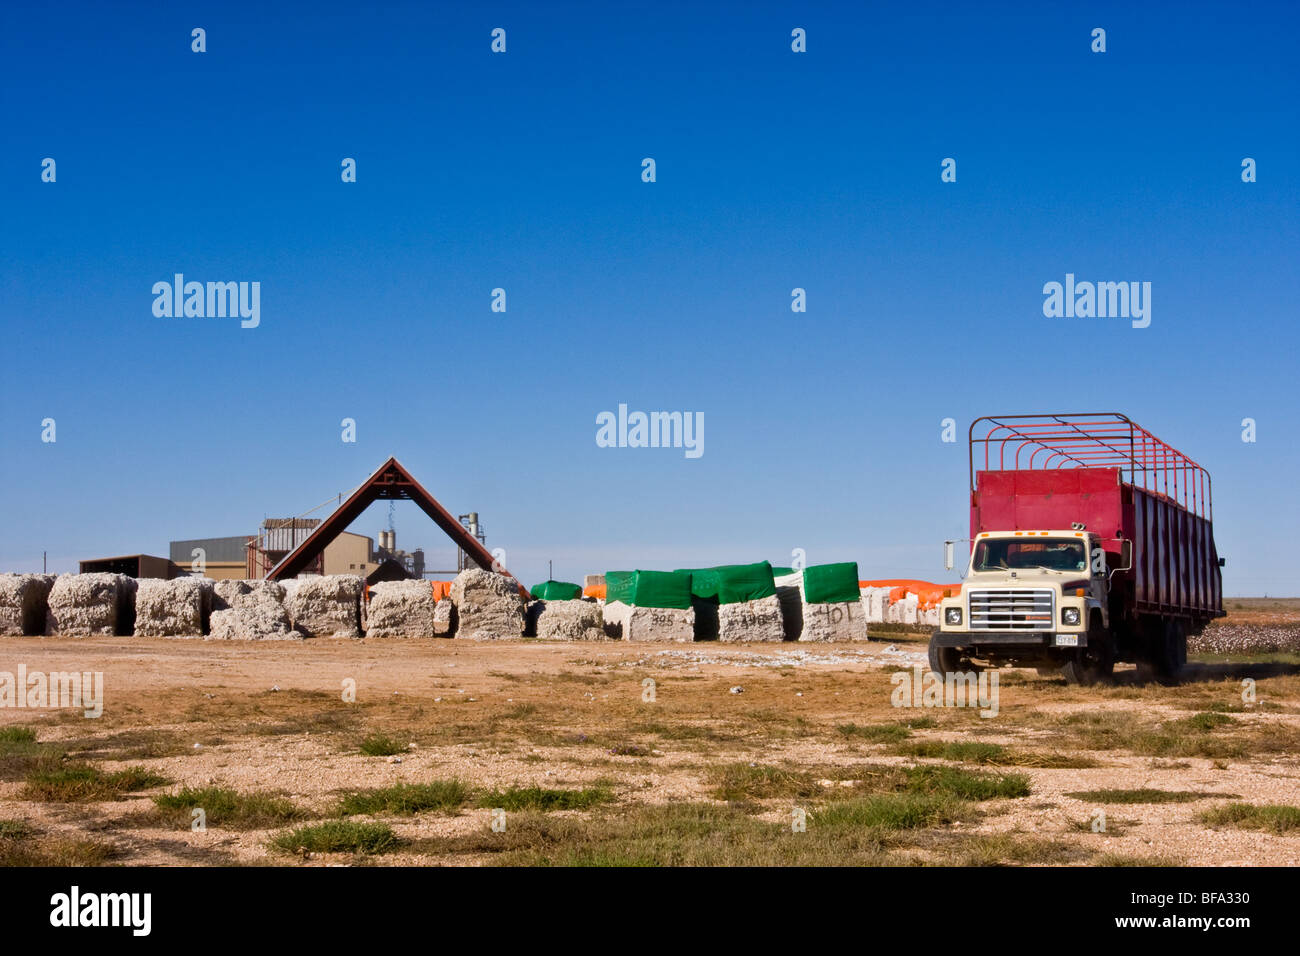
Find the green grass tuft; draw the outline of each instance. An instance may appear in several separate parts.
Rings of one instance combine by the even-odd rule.
[[[910,737],[911,733],[908,728],[898,724],[859,725],[852,723],[837,725],[836,730],[844,737],[863,739],[871,743],[898,743]]]
[[[231,789],[213,786],[201,788],[184,788],[177,793],[154,796],[154,803],[160,810],[169,812],[176,820],[188,826],[194,809],[203,809],[206,824],[241,829],[255,829],[282,824],[305,817],[306,813],[289,800],[270,794],[259,792],[241,792]]]
[[[613,793],[607,787],[595,787],[583,789],[549,789],[537,787],[521,787],[514,786],[501,790],[493,790],[481,794],[477,802],[478,807],[514,811],[535,810],[545,812],[549,811],[586,809],[613,800]]]
[[[432,811],[452,811],[464,806],[469,800],[470,792],[468,787],[458,779],[449,779],[420,784],[398,784],[387,788],[359,791],[347,794],[341,800],[338,812],[342,815],[373,815],[387,813],[404,815]]]
[[[1090,803],[1109,804],[1150,804],[1191,802],[1202,799],[1226,796],[1224,794],[1188,791],[1171,791],[1148,788],[1136,789],[1103,789],[1066,793],[1067,796]]]
[[[1210,826],[1234,826],[1247,829],[1261,830],[1276,834],[1289,833],[1300,829],[1300,807],[1288,805],[1259,805],[1243,803],[1230,803],[1201,813],[1201,821]]]
[[[83,764],[67,764],[55,767],[38,769],[29,774],[22,795],[23,799],[47,802],[86,802],[112,800],[124,794],[163,785],[169,782],[166,778],[140,767],[130,767],[114,773],[106,773],[95,767]]]
[[[1020,773],[994,774],[947,766],[918,766],[907,769],[907,790],[914,793],[945,794],[962,800],[980,801],[998,798],[1021,798],[1030,795],[1031,790],[1028,776]]]
[[[366,737],[361,743],[360,749],[363,754],[370,756],[390,756],[405,753],[409,750],[407,745],[402,743],[396,739],[382,734],[374,734]]]
[[[812,823],[816,827],[838,828],[875,828],[889,831],[928,828],[953,822],[959,817],[956,805],[950,796],[930,793],[888,793],[869,795],[831,803],[824,809],[809,815]]]
[[[398,840],[389,826],[376,823],[361,823],[350,821],[332,821],[319,824],[306,826],[281,834],[274,838],[272,845],[287,852],[347,852],[371,855],[390,851],[398,846]]]

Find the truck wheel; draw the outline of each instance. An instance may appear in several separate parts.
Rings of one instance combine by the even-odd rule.
[[[958,673],[961,669],[961,655],[958,648],[939,646],[938,641],[938,636],[934,635],[929,644],[928,654],[930,669],[941,677],[951,673]]]
[[[1186,664],[1186,646],[1187,632],[1184,622],[1178,618],[1165,618],[1159,635],[1160,639],[1152,664],[1158,678],[1166,680],[1173,680]]]
[[[1066,660],[1062,668],[1062,673],[1067,683],[1087,686],[1102,682],[1107,682],[1112,678],[1114,667],[1114,645],[1111,635],[1101,624],[1100,618],[1094,614],[1090,621],[1087,637],[1087,646],[1076,649]]]

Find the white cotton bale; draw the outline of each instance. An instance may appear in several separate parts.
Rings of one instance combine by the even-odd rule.
[[[174,579],[142,579],[138,582],[134,636],[198,636],[203,633],[204,583],[200,578],[182,577]]]
[[[438,637],[453,637],[457,626],[455,606],[449,598],[442,598],[435,604],[433,623],[433,634]]]
[[[619,601],[608,601],[601,605],[603,626],[607,639],[625,639],[627,619],[632,610],[631,606]]]
[[[632,606],[624,622],[624,640],[641,642],[694,642],[695,616],[693,609],[660,608]]]
[[[804,604],[802,608],[803,628],[799,640],[805,642],[850,641],[864,641],[868,639],[866,612],[863,600],[845,602]]]
[[[456,636],[476,640],[490,640],[521,637],[525,629],[525,602],[515,581],[503,574],[472,568],[457,574],[450,589],[450,598],[456,609],[457,626]]]
[[[601,608],[593,601],[575,599],[542,602],[543,606],[537,618],[537,637],[544,640],[593,641],[605,639],[604,621]]]
[[[128,634],[133,627],[135,580],[123,575],[107,573],[63,574],[56,578],[48,594],[45,628],[46,635],[59,636],[115,635],[120,630]]]
[[[775,594],[761,599],[718,605],[718,641],[723,642],[780,642],[785,638],[782,608],[779,596]]]
[[[888,619],[888,609],[890,605],[890,588],[884,587],[866,587],[859,590],[863,602],[868,623],[886,623]]]
[[[400,580],[379,583],[371,587],[367,616],[366,637],[431,637],[435,635],[435,604],[430,583],[419,580]]]
[[[0,574],[0,635],[38,635],[44,632],[49,593],[56,576],[40,574]]]
[[[908,592],[902,600],[893,602],[887,607],[886,618],[887,622],[908,625],[914,625],[918,623],[918,599],[915,594]]]
[[[301,640],[305,636],[299,631],[292,628],[287,609],[268,592],[263,592],[240,601],[236,607],[212,611],[209,638],[215,640]]]
[[[362,590],[362,579],[355,575],[328,575],[299,580],[289,605],[290,614],[294,628],[309,637],[360,637],[360,602]]]
[[[285,604],[286,590],[283,582],[260,579],[244,580],[222,580],[214,582],[212,606],[213,610],[227,610],[238,606],[242,603],[258,600],[262,594],[276,603]]]

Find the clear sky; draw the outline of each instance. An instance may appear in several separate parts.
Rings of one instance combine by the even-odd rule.
[[[1019,412],[1122,411],[1201,462],[1214,477],[1216,533],[1227,594],[1300,594],[1297,379],[1300,225],[1296,4],[537,3],[425,4],[4,4],[0,19],[0,570],[74,570],[78,558],[140,552],[166,555],[169,540],[253,533],[263,517],[296,515],[355,485],[394,454],[454,513],[480,511],[491,546],[525,582],[616,568],[662,568],[758,560],[858,560],[863,576],[944,579],[941,540],[967,534],[965,430],[975,416]],[[1115,318],[1045,318],[1042,287],[1073,273],[1081,280],[1152,282],[1150,327]],[[260,282],[260,326],[243,330],[237,318],[155,317],[152,286],[178,273],[192,280]],[[619,407],[703,414],[704,450],[597,447],[596,416]],[[400,546],[424,546],[438,568],[454,553],[432,523],[407,502],[395,509]],[[351,529],[374,536],[388,518],[379,504]],[[959,443],[940,441],[945,417],[958,421]],[[206,53],[191,52],[193,27],[206,29]],[[807,53],[791,51],[793,28],[806,29]],[[1243,158],[1257,161],[1257,183],[1242,183]],[[791,312],[793,288],[806,289],[807,312]],[[357,160],[357,182],[341,181],[343,158]],[[956,183],[940,182],[944,158],[956,159]],[[1257,442],[1242,442],[1242,419],[1256,419]],[[492,289],[506,289],[507,311],[491,311]],[[495,27],[506,29],[506,53],[490,51]],[[1106,29],[1106,53],[1090,51],[1095,27]],[[341,441],[342,419],[356,419],[356,442]],[[643,158],[656,160],[656,182],[642,182]],[[44,158],[56,160],[56,182],[41,181]],[[41,441],[45,418],[56,420],[56,442]]]

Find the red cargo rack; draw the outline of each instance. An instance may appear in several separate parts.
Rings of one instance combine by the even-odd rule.
[[[1122,481],[1175,502],[1191,513],[1212,521],[1211,481],[1208,472],[1197,463],[1120,413],[1073,413],[1056,415],[1041,414],[982,417],[973,422],[970,431],[970,476],[972,493],[976,490],[977,447],[983,450],[983,471],[997,470],[1016,471],[1047,469],[1120,467]]]

